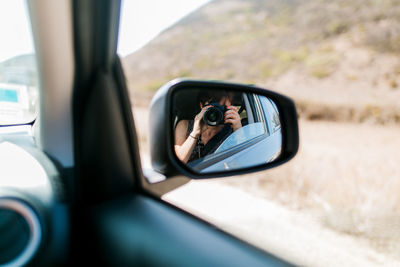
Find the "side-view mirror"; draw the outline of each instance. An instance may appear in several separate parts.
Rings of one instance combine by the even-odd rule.
[[[297,114],[293,101],[286,97],[271,91],[250,85],[211,81],[182,80],[176,79],[162,86],[152,99],[150,107],[150,144],[152,165],[154,170],[168,177],[181,174],[194,178],[202,178],[219,177],[252,172],[277,166],[289,160],[297,153],[299,141],[298,132]]]

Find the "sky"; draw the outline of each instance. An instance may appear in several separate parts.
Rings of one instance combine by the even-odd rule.
[[[25,2],[22,0],[0,0],[0,34],[1,38],[0,45],[0,62],[15,56],[23,54],[33,53],[34,49],[33,47],[33,43],[27,17]]]
[[[172,25],[191,12],[210,1],[210,0],[124,0],[122,3],[122,12],[120,26],[120,36],[118,48],[118,55],[125,56],[142,47],[165,29]],[[24,0],[0,0],[0,34],[1,38],[0,47],[0,62],[21,54],[33,53],[34,49],[26,6]]]
[[[144,1],[136,0],[125,0],[123,3],[120,30],[120,36],[118,49],[118,53],[122,56],[129,54],[145,45],[148,42],[159,34],[163,30],[206,3],[211,0],[148,0]]]

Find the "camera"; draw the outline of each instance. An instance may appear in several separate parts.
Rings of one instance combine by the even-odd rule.
[[[227,106],[223,105],[221,105],[217,102],[213,102],[208,105],[212,105],[204,112],[203,116],[203,120],[207,125],[214,126],[222,124],[224,124],[224,113],[228,110]]]

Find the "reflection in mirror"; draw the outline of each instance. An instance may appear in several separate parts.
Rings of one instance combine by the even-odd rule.
[[[282,145],[282,139],[280,119],[277,107],[273,101],[266,96],[245,92],[197,89],[175,91],[172,97],[173,112],[174,146],[176,156],[179,160],[196,173],[210,173],[241,169],[271,163],[280,156]]]

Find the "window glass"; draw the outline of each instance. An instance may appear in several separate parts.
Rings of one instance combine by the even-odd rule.
[[[124,1],[119,51],[127,80],[140,142],[141,156],[145,168],[150,166],[148,147],[148,105],[153,95],[162,84],[177,77],[226,81],[257,85],[287,95],[293,99],[297,107],[301,147],[296,157],[286,164],[266,171],[244,176],[190,182],[162,196],[162,199],[180,207],[257,246],[302,266],[342,266],[344,261],[352,266],[400,266],[400,231],[397,223],[400,219],[400,137],[400,111],[399,107],[400,91],[400,0],[365,0],[345,1],[341,0],[279,1],[241,0],[187,1],[150,1]],[[271,113],[272,131],[280,132],[279,115],[275,106],[264,102],[263,107]],[[154,22],[160,22],[158,30],[138,47],[124,40],[139,40]],[[246,109],[248,124],[260,122],[256,110]],[[151,7],[137,5],[134,9],[130,9],[136,2],[144,2]],[[162,18],[168,13],[169,20]]]
[[[256,123],[249,124],[244,126],[233,133],[221,144],[215,152],[216,153],[218,153],[236,146],[252,139],[265,133],[265,129],[264,125],[260,122],[256,122]]]
[[[38,76],[30,25],[27,9],[23,0],[4,0],[0,2],[0,36],[2,36],[0,55],[0,125],[21,124],[32,122],[35,118],[37,105],[38,93]]]

